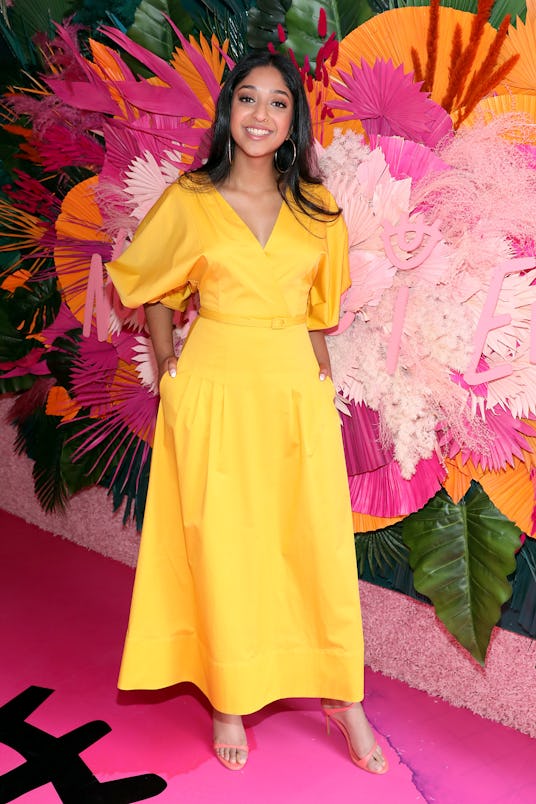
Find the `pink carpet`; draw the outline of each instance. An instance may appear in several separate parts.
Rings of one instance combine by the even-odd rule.
[[[422,801],[449,804],[535,801],[536,793],[535,744],[530,737],[457,708],[368,669],[366,709],[392,766],[385,777],[374,777],[355,768],[347,758],[341,735],[326,736],[316,701],[290,700],[273,704],[246,720],[252,756],[245,770],[230,774],[211,755],[209,708],[193,688],[186,685],[157,693],[117,693],[115,684],[133,577],[132,568],[53,536],[5,512],[0,512],[0,611],[2,658],[0,669],[0,735],[2,730],[2,708],[32,685],[54,691],[27,717],[27,723],[57,738],[92,721],[103,721],[112,729],[81,751],[82,763],[97,785],[134,776],[141,797],[149,778],[168,786],[153,799],[162,802],[231,802],[238,804],[312,803],[330,801],[405,804]],[[59,798],[50,782],[19,797],[26,804],[65,801],[76,803],[102,801],[71,789],[71,798]],[[5,792],[9,772],[24,764],[20,753],[0,743],[0,802],[8,802]],[[148,798],[120,798],[106,798],[115,804]]]

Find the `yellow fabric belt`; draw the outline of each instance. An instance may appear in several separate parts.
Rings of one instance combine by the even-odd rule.
[[[200,316],[209,319],[223,323],[249,327],[258,327],[276,329],[281,329],[306,323],[307,319],[307,315],[292,316],[269,318],[253,318],[230,315],[202,308],[198,311]]]

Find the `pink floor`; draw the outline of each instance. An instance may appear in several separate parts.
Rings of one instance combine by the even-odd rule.
[[[87,768],[99,783],[132,776],[154,774],[167,782],[167,788],[150,799],[109,795],[105,800],[111,804],[140,800],[164,802],[217,802],[239,804],[300,804],[330,801],[405,804],[411,802],[436,802],[440,804],[536,802],[536,744],[532,738],[453,706],[368,670],[366,708],[390,762],[391,770],[385,777],[374,777],[355,768],[347,759],[341,735],[326,736],[316,702],[293,699],[272,705],[246,720],[251,753],[247,768],[237,774],[224,770],[210,754],[210,717],[207,705],[190,686],[152,694],[117,694],[115,684],[134,571],[126,566],[51,535],[0,510],[0,708],[32,685],[55,690],[28,718],[26,722],[57,738],[93,720],[105,721],[112,729],[80,754]],[[98,793],[91,799],[73,790],[61,800],[50,782],[17,798],[22,802],[88,804],[101,801]],[[0,804],[15,799],[6,795],[7,773],[25,763],[19,753],[3,744],[0,725]]]

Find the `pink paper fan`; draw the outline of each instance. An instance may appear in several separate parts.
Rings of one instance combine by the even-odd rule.
[[[492,410],[486,411],[486,422],[491,438],[486,451],[470,450],[461,449],[463,464],[470,458],[474,466],[480,465],[483,470],[497,470],[505,469],[507,465],[514,466],[514,459],[524,460],[522,450],[531,451],[531,447],[524,436],[534,436],[533,428],[521,420],[513,417],[509,410],[497,406]],[[452,458],[458,451],[457,445],[453,442],[450,446],[449,452]]]
[[[394,460],[372,472],[366,472],[350,477],[349,484],[353,511],[380,517],[391,517],[408,515],[421,508],[439,491],[447,472],[435,455],[430,458],[419,461],[411,479],[403,479],[398,463]]]
[[[351,415],[341,415],[343,441],[348,475],[350,476],[375,470],[391,461],[393,457],[392,450],[384,450],[381,446],[379,440],[379,414],[364,404],[357,404],[352,400],[345,398],[344,402]]]
[[[345,297],[342,307],[344,311],[358,312],[366,306],[377,306],[386,290],[392,286],[396,270],[384,254],[380,254],[361,249],[355,249],[350,252],[350,275],[352,284]]]
[[[350,64],[351,74],[339,70],[340,81],[332,81],[332,87],[343,99],[328,101],[328,107],[347,112],[336,119],[343,121],[356,118],[360,120],[368,135],[399,135],[408,139],[434,146],[452,130],[452,121],[444,109],[429,98],[428,94],[420,91],[421,83],[416,83],[413,78],[413,73],[404,74],[402,64],[395,68],[391,60],[386,62],[378,58],[372,67],[362,58],[360,69],[354,64]]]
[[[372,134],[370,138],[370,145],[372,149],[379,147],[383,153],[391,174],[396,179],[410,178],[415,181],[429,174],[449,169],[449,165],[438,157],[428,146],[397,136],[384,136]]]

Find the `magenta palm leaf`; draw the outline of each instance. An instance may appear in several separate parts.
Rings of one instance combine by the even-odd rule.
[[[432,146],[436,144],[452,130],[452,122],[449,115],[425,93],[420,90],[421,84],[414,81],[412,73],[404,74],[402,64],[395,68],[391,60],[385,61],[378,59],[371,68],[362,58],[361,69],[351,63],[351,73],[339,71],[340,81],[332,81],[332,87],[342,99],[327,102],[330,108],[345,112],[333,122],[357,119],[361,121],[368,135],[378,134],[387,136],[396,135]]]

